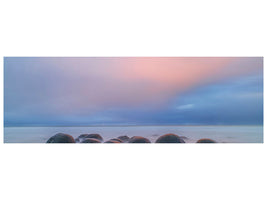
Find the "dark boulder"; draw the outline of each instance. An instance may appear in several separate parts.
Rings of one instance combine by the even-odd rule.
[[[93,138],[98,140],[102,142],[103,140],[102,136],[98,134],[88,134],[83,138]]]
[[[123,143],[123,141],[117,138],[112,138],[114,139],[110,139],[116,141],[120,143]]]
[[[75,139],[76,143],[82,142],[85,138],[85,137],[89,135],[90,134],[82,134],[77,138]]]
[[[122,136],[119,136],[118,139],[119,139],[123,142],[128,142],[130,138],[126,135]]]
[[[75,143],[75,142],[74,138],[70,135],[62,133],[59,133],[53,136],[49,139],[48,139],[47,143]]]
[[[204,139],[200,139],[196,142],[199,143],[216,143],[216,141],[206,138],[202,138]]]
[[[101,141],[97,139],[93,138],[88,138],[84,139],[81,143],[101,143]]]
[[[149,139],[139,136],[135,136],[131,138],[130,138],[128,142],[129,143],[151,143]]]
[[[113,139],[111,139],[105,142],[106,143],[123,143],[121,141]]]
[[[177,135],[175,134],[169,133],[171,134],[166,134],[159,137],[156,141],[156,143],[185,143],[185,141]]]

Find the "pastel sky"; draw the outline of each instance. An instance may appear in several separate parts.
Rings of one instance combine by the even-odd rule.
[[[75,126],[92,125],[168,125],[181,124],[204,125],[250,125],[263,124],[263,58],[259,57],[5,57],[4,62],[4,121],[6,126],[33,126],[42,125],[46,126],[63,125]]]

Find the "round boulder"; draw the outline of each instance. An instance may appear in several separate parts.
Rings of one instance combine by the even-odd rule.
[[[152,142],[148,139],[140,136],[135,136],[131,138],[130,138],[128,142],[129,143],[150,143]]]
[[[171,134],[166,134],[159,137],[156,141],[156,143],[185,143],[185,141],[177,135],[175,134],[169,133]]]
[[[202,138],[204,139],[200,139],[196,142],[199,143],[216,143],[216,141],[206,138]]]
[[[122,136],[119,136],[118,139],[119,139],[123,142],[128,142],[130,138],[126,135]]]
[[[116,141],[120,143],[123,143],[123,141],[117,138],[114,138],[110,140]]]
[[[84,139],[81,143],[101,143],[101,141],[97,139],[93,138],[88,138]]]
[[[84,138],[84,139],[89,138],[93,138],[98,140],[102,142],[103,140],[102,136],[98,134],[87,134]]]
[[[75,142],[74,138],[70,135],[62,133],[59,133],[55,135],[48,139],[47,143],[75,143]]]
[[[121,141],[113,139],[111,139],[105,142],[106,143],[123,143]]]

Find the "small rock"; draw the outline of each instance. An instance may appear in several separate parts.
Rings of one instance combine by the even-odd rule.
[[[74,138],[70,135],[62,133],[59,133],[53,136],[49,139],[48,139],[47,143],[75,143],[75,142]]]
[[[156,141],[156,143],[185,143],[185,141],[177,135],[175,134],[169,133],[171,134],[166,134],[159,137]]]

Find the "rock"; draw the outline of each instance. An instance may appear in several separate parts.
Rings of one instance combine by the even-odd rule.
[[[130,138],[126,135],[122,136],[119,136],[118,139],[119,139],[123,142],[128,142]]]
[[[216,143],[216,141],[206,138],[202,138],[204,139],[200,139],[195,143]]]
[[[111,139],[105,142],[106,143],[123,143],[119,141],[120,140]]]
[[[175,134],[169,133],[171,134],[166,134],[159,137],[156,141],[156,143],[185,143],[185,141],[177,135]]]
[[[106,143],[123,143],[123,141],[117,138],[113,138],[115,139],[111,139],[105,142]]]
[[[101,141],[97,139],[93,138],[86,138],[80,143],[101,143]]]
[[[103,140],[102,136],[98,134],[86,134],[88,135],[83,138],[93,138],[97,139],[102,142]]]
[[[130,138],[128,142],[129,143],[151,143],[149,139],[139,136],[135,136],[131,138]]]
[[[48,143],[75,143],[75,142],[74,138],[70,135],[62,133],[59,133],[55,135],[50,138],[47,142]]]
[[[114,138],[110,140],[112,140],[117,141],[121,143],[123,143],[123,141],[117,138]]]
[[[93,138],[97,139],[102,142],[103,140],[103,138],[98,134],[82,134],[77,138],[76,137],[75,141],[83,142],[86,138]]]

